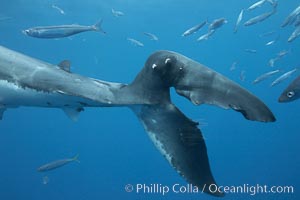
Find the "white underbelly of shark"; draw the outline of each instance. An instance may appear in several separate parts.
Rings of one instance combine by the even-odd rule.
[[[62,108],[66,107],[71,108],[77,108],[89,106],[90,107],[99,106],[99,104],[90,100],[79,97],[67,95],[62,92],[56,91],[58,92],[48,92],[40,91],[29,88],[19,86],[13,83],[9,82],[5,80],[0,80],[0,106],[7,108],[12,108],[22,106],[46,107],[53,107]]]

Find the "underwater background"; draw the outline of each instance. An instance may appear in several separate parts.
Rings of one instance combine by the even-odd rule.
[[[236,112],[206,105],[196,106],[172,91],[172,100],[188,117],[200,123],[200,128],[205,138],[212,172],[219,185],[259,185],[294,186],[294,194],[227,194],[223,199],[299,199],[300,177],[299,137],[300,102],[296,101],[288,104],[279,104],[277,100],[282,91],[299,73],[294,74],[291,78],[276,86],[270,88],[270,84],[278,75],[253,86],[252,81],[261,74],[276,69],[287,71],[299,67],[300,38],[288,44],[287,39],[294,30],[292,26],[281,28],[280,26],[289,13],[299,6],[299,0],[279,0],[277,12],[267,20],[249,27],[242,26],[246,20],[259,14],[270,11],[271,6],[267,4],[250,12],[245,10],[243,20],[237,33],[233,33],[236,20],[241,10],[256,2],[251,0],[184,0],[84,0],[63,1],[33,0],[12,0],[1,2],[0,11],[0,44],[6,47],[47,62],[55,64],[65,59],[71,60],[72,64],[71,68],[72,72],[106,81],[130,83],[141,69],[149,55],[155,51],[163,49],[179,52],[225,75],[249,90],[260,98],[270,107],[278,120],[274,123],[262,123],[245,120],[243,116]],[[0,123],[0,200],[37,199],[49,200],[72,199],[76,200],[97,199],[216,199],[206,194],[163,194],[128,193],[123,188],[128,184],[159,184],[171,186],[176,183],[183,185],[187,184],[155,148],[135,115],[128,108],[87,108],[81,114],[78,122],[72,122],[60,109],[32,108],[8,109]],[[39,39],[26,36],[21,31],[27,28],[37,26],[72,24],[92,25],[102,18],[102,28],[108,33],[88,32],[61,39]],[[196,42],[197,37],[207,32],[207,26],[190,36],[182,37],[183,32],[194,25],[206,20],[210,22],[221,17],[226,18],[228,22],[206,41]],[[72,163],[59,169],[44,173],[36,172],[38,167],[50,161],[74,156],[79,153],[80,163]],[[278,61],[273,69],[267,62],[283,50],[289,51],[287,55]],[[130,43],[126,38],[135,38],[145,45],[141,48]],[[150,32],[158,36],[158,41],[149,40],[142,32]],[[124,12],[124,16],[116,17],[112,15],[111,8]],[[278,38],[277,42],[269,47],[264,44]],[[244,49],[255,49],[257,53],[249,53]],[[236,69],[231,72],[230,67],[236,62]],[[65,14],[54,8],[53,4],[62,9]],[[261,35],[272,31],[275,33],[267,36]],[[240,80],[241,73],[245,75],[245,80]],[[47,185],[42,179],[48,176]]]

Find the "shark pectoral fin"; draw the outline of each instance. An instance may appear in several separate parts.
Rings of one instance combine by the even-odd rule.
[[[175,170],[192,185],[198,187],[199,190],[211,195],[220,197],[225,195],[221,192],[216,190],[215,194],[208,189],[210,185],[217,185],[211,172],[205,142],[200,131],[197,126],[198,124],[187,118],[180,110],[170,103],[170,104],[135,106],[132,107],[132,109],[141,121],[150,138],[157,148]]]
[[[0,120],[2,120],[4,112],[5,112],[6,108],[5,107],[0,105]]]
[[[77,120],[78,122],[79,115],[81,111],[84,111],[84,109],[80,107],[78,108],[62,108],[65,113],[71,120],[76,122]]]
[[[71,64],[69,60],[64,60],[58,64],[58,67],[63,70],[67,72],[72,72],[70,70]]]

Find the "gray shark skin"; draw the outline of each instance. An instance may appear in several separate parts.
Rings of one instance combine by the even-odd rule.
[[[287,103],[293,101],[294,101],[300,98],[300,76],[298,76],[298,77],[294,79],[284,91],[283,91],[278,100],[281,103]]]
[[[231,108],[242,113],[246,119],[264,122],[275,122],[275,117],[265,104],[252,94],[224,76],[178,53],[167,51],[157,51],[150,56],[141,71],[131,84],[113,83],[82,76],[70,72],[68,62],[64,61],[58,65],[49,64],[16,52],[0,46],[0,115],[1,119],[5,110],[21,106],[32,106],[58,108],[63,109],[71,119],[76,120],[80,112],[86,107],[113,107],[126,106],[132,109],[142,123],[151,140],[163,155],[182,177],[208,194],[221,197],[225,194],[221,192],[212,193],[206,186],[216,183],[211,172],[205,142],[196,123],[189,119],[177,108],[172,104],[170,96],[170,88],[174,87],[177,93],[185,97],[197,105],[204,103],[220,106],[227,109]]]
[[[246,119],[251,120],[265,122],[270,122],[275,121],[275,117],[266,105],[255,96],[234,82],[224,76],[201,64],[175,52],[165,51],[158,51],[151,55],[148,59],[144,67],[132,84],[127,87],[133,88],[137,91],[142,91],[149,98],[158,98],[156,95],[160,94],[164,97],[160,97],[162,102],[168,100],[169,102],[169,88],[174,87],[177,93],[185,97],[191,101],[196,105],[205,104],[215,105],[226,109],[230,108],[242,113]],[[155,97],[151,95],[155,93]]]
[[[197,186],[199,190],[218,197],[224,196],[224,194],[220,192],[213,193],[208,189],[210,184],[215,184],[215,181],[211,172],[205,142],[201,132],[197,127],[198,123],[194,122],[186,117],[181,111],[172,104],[168,104],[141,106],[137,106],[133,108],[134,111],[139,118],[148,134],[148,135],[156,147],[164,156],[173,168],[185,179],[194,186]]]

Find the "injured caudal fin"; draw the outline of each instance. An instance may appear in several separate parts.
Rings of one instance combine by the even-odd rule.
[[[205,142],[197,123],[186,117],[177,107],[172,104],[170,96],[170,87],[174,87],[177,93],[187,98],[196,105],[205,104],[212,104],[227,109],[232,109],[243,114],[244,117],[249,120],[265,122],[271,122],[275,121],[275,117],[271,111],[261,100],[251,93],[226,77],[184,56],[174,52],[164,51],[158,51],[149,57],[144,67],[131,84],[122,89],[124,98],[132,97],[132,109],[138,117],[155,146],[175,170],[192,185],[198,187],[198,189],[208,194],[219,197],[225,196],[222,191],[213,192],[209,190],[210,186],[217,186],[211,171]],[[144,102],[139,105],[134,105],[139,101]]]
[[[195,105],[206,104],[215,105],[227,109],[232,109],[241,113],[248,120],[264,122],[272,122],[276,120],[270,109],[257,97],[244,88],[226,77],[203,65],[184,56],[174,52],[166,51],[158,51],[150,56],[141,72],[137,76],[133,82],[129,87],[144,99],[153,104],[170,103],[169,89],[173,86],[178,94],[187,98]]]

